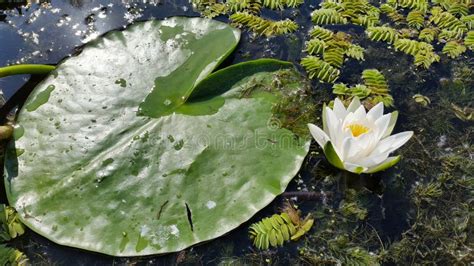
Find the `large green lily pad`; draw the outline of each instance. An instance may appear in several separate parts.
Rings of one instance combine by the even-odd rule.
[[[87,45],[80,54],[63,61],[54,72],[36,87],[18,114],[15,140],[10,143],[7,151],[5,183],[10,204],[16,208],[23,222],[31,229],[57,243],[116,256],[129,256],[155,254],[178,251],[197,243],[221,236],[243,223],[283,192],[300,167],[309,147],[309,139],[291,132],[299,122],[301,108],[290,99],[299,101],[304,98],[301,78],[290,63],[265,59],[235,65],[208,75],[232,51],[239,41],[239,31],[223,23],[199,18],[171,18],[166,20],[138,23],[122,31],[112,32]]]

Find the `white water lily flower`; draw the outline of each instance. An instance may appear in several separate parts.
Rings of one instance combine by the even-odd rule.
[[[413,135],[413,131],[407,131],[390,136],[396,122],[399,113],[395,112],[383,115],[383,104],[379,103],[367,113],[365,109],[361,104],[358,98],[354,97],[347,110],[339,99],[335,100],[333,109],[327,107],[323,107],[323,130],[312,124],[308,124],[311,134],[317,142],[323,149],[328,161],[335,166],[357,174],[364,173],[372,173],[384,170],[394,165],[400,160],[400,156],[389,157],[389,154],[397,149],[407,142]]]

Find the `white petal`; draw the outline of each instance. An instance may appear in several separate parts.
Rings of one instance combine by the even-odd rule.
[[[381,102],[377,104],[377,105],[370,109],[368,113],[367,112],[367,117],[370,121],[374,122],[375,121],[381,117],[382,117],[383,113],[384,106],[382,102]]]
[[[373,167],[378,165],[384,161],[388,158],[389,153],[382,153],[380,154],[372,154],[371,156],[363,158],[362,160],[357,161],[357,164],[368,168]]]
[[[326,123],[328,128],[328,132],[326,132],[329,137],[332,140],[330,141],[334,141],[336,140],[337,132],[341,130],[339,126],[340,123],[339,120],[334,113],[329,107],[326,107]]]
[[[366,111],[364,107],[365,106],[360,106],[359,109],[358,107],[354,113],[354,116],[356,121],[365,121],[366,117]]]
[[[367,168],[359,165],[346,162],[344,162],[344,169],[346,169],[348,171],[359,174],[363,172],[367,171]]]
[[[349,158],[351,150],[352,144],[353,144],[351,140],[353,138],[348,137],[343,140],[343,143],[341,149],[341,153],[342,155],[340,159],[343,161],[344,161],[348,158]],[[353,147],[352,150],[354,150]]]
[[[393,157],[389,157],[381,163],[375,166],[371,167],[365,171],[363,172],[366,173],[374,173],[380,171],[382,171],[394,165],[400,160],[400,156],[397,156]]]
[[[309,129],[311,134],[321,148],[325,148],[324,147],[328,140],[329,142],[329,138],[325,132],[314,124],[308,124]]]
[[[390,135],[392,132],[395,126],[398,116],[398,111],[395,111],[391,113],[391,118],[387,129],[383,135],[382,134],[382,138],[384,138]]]
[[[336,98],[334,102],[334,105],[333,110],[335,114],[338,118],[338,119],[343,120],[347,114],[346,108],[345,108],[343,104],[339,98]]]
[[[327,125],[327,120],[326,107],[327,107],[325,103],[323,106],[322,114],[323,130],[326,134],[330,134],[329,133]]]
[[[376,141],[379,141],[385,133],[387,131],[391,118],[391,114],[387,114],[380,117],[380,118],[375,121],[375,123],[377,130]]]
[[[374,153],[390,153],[402,146],[404,144],[412,137],[413,133],[412,131],[408,131],[404,132],[393,135],[381,140],[373,152]]]
[[[361,106],[361,105],[360,101],[358,97],[354,97],[347,109],[347,112],[355,112],[355,110]]]

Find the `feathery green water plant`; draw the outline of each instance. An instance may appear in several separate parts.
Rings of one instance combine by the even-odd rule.
[[[339,70],[333,68],[341,68],[347,56],[348,57],[358,60],[364,60],[364,48],[350,42],[350,35],[343,32],[339,32],[335,33],[316,25],[310,32],[311,39],[306,42],[306,47],[304,51],[310,55],[309,57],[305,57],[301,62],[302,66],[307,70],[310,78],[319,78],[323,82],[333,83],[339,74]],[[313,55],[321,55],[323,59],[316,57]]]
[[[474,14],[472,14],[470,15],[463,16],[459,19],[464,23],[465,23],[468,29],[470,30],[474,29]]]
[[[419,29],[423,27],[424,23],[424,14],[422,11],[416,10],[414,10],[409,12],[406,19],[409,26],[414,28]]]
[[[260,14],[262,8],[262,4],[261,0],[249,0],[245,1],[239,0],[229,0],[225,3],[227,4],[231,7],[235,2],[235,5],[241,5],[239,9],[237,10],[235,7],[232,11],[232,8],[231,8],[231,12],[244,11],[245,11],[252,14]],[[244,5],[242,5],[242,3],[247,3]]]
[[[14,266],[25,266],[30,265],[28,259],[25,254],[18,250],[7,246],[3,244],[0,244],[0,265],[5,266],[11,265]]]
[[[440,57],[435,53],[432,45],[428,43],[409,39],[398,39],[394,44],[395,50],[404,52],[406,54],[414,56],[414,66],[422,66],[426,69],[430,67],[432,63],[440,61]]]
[[[452,14],[456,16],[467,16],[469,13],[469,7],[467,4],[463,3],[455,3],[451,5],[447,11]]]
[[[325,41],[320,39],[315,38],[310,40],[306,43],[306,47],[304,51],[311,55],[322,54],[327,46],[326,42]]]
[[[416,41],[417,40],[405,39],[397,39],[394,43],[395,50],[404,52],[405,53],[414,56],[418,53],[420,48],[419,47],[420,42]]]
[[[423,13],[427,11],[428,9],[428,0],[398,0],[397,3],[402,7],[417,10],[423,12]]]
[[[405,17],[397,11],[397,9],[393,6],[389,4],[385,3],[381,5],[380,6],[380,10],[396,24],[400,24],[405,23]]]
[[[324,51],[323,56],[323,60],[333,66],[338,68],[342,68],[341,67],[344,61],[344,57],[346,48],[345,47],[341,47],[339,44],[335,43],[336,44],[329,45],[327,49]]]
[[[230,19],[233,23],[233,24],[241,27],[243,26],[247,27],[254,32],[260,35],[270,36],[275,35],[280,35],[285,34],[296,31],[298,26],[293,20],[287,19],[279,21],[275,21],[262,18],[253,14],[245,12],[237,12],[231,15],[230,14]]]
[[[350,23],[363,26],[365,27],[378,25],[380,22],[380,10],[372,5],[367,0],[348,0],[334,1],[326,0],[319,5],[323,8],[313,11],[313,21],[317,24],[343,24]]]
[[[432,12],[432,14],[430,18],[430,21],[437,25],[440,29],[444,29],[456,32],[458,35],[458,37],[462,36],[468,29],[465,23],[464,23],[452,14],[448,12],[444,11],[445,12]]]
[[[348,23],[347,19],[342,16],[336,9],[330,8],[322,8],[320,9],[314,10],[311,15],[313,23],[318,24],[316,25],[337,24],[346,24]]]
[[[448,41],[444,46],[442,50],[442,53],[452,58],[456,58],[457,57],[466,51],[467,47],[462,44],[456,41]]]
[[[364,55],[365,49],[362,47],[358,45],[354,44],[350,44],[345,51],[345,55],[347,55],[347,56],[357,60],[362,61],[364,60]]]
[[[301,216],[301,211],[297,210],[290,204],[286,203],[281,213],[272,215],[271,217],[264,218],[260,221],[251,225],[249,229],[250,238],[253,240],[253,245],[260,249],[267,249],[271,247],[281,246],[287,241],[291,240],[295,241],[297,240],[310,230],[314,222],[309,215],[302,219]]]
[[[339,96],[343,101],[347,103],[352,101],[353,97],[357,97],[362,100],[366,106],[373,106],[380,102],[383,102],[385,106],[393,106],[393,100],[386,80],[382,73],[375,69],[367,69],[362,72],[361,80],[362,78],[362,84],[357,84],[350,87],[343,83],[338,83],[333,85],[333,93]]]
[[[308,74],[308,77],[312,79],[315,78],[319,79],[322,82],[332,83],[339,78],[340,71],[336,68],[332,66],[328,63],[315,56],[307,56],[303,58],[300,62],[301,66],[305,69]]]
[[[456,41],[460,46],[467,35],[468,30],[472,28],[474,21],[474,16],[468,12],[469,8],[472,4],[468,1],[448,0],[442,0],[429,2],[425,0],[396,0],[385,3],[380,6],[380,10],[390,18],[395,27],[390,26],[390,23],[380,27],[368,27],[366,32],[371,40],[378,41],[384,41],[390,44],[395,44],[395,49],[403,51],[415,57],[414,64],[420,66],[427,68],[434,62],[440,61],[437,53],[449,53],[450,58],[455,58],[461,54],[462,47],[458,46],[456,50],[452,50]],[[450,43],[445,51],[437,51],[429,44],[437,40],[443,43]],[[408,11],[406,21],[402,14]],[[400,28],[405,22],[408,28]],[[416,38],[422,42],[418,42],[414,40]],[[403,39],[397,42],[399,38]]]
[[[13,207],[7,206],[3,204],[0,204],[0,241],[8,241],[21,235],[25,233],[25,229],[19,218],[17,213]]]
[[[369,38],[374,41],[383,41],[388,43],[392,43],[396,41],[398,38],[398,32],[394,29],[390,27],[386,26],[380,26],[376,27],[371,27],[367,28],[366,32],[367,32]]]
[[[433,42],[436,38],[439,31],[438,29],[433,27],[428,27],[430,28],[425,28],[420,31],[418,37],[421,41],[425,41],[425,42],[429,43]]]
[[[311,38],[319,39],[324,41],[328,41],[332,39],[334,35],[334,34],[332,31],[319,26],[314,26],[311,30],[309,34],[310,34]]]
[[[264,18],[260,16],[261,10],[264,7],[274,9],[283,10],[285,7],[294,8],[303,3],[303,0],[228,0],[220,2],[209,0],[190,0],[203,17],[212,18],[221,15],[228,15],[230,19],[235,25],[247,27],[252,31],[258,34],[267,36],[287,34],[296,30],[298,26],[294,21],[287,19],[276,21]]]
[[[464,43],[469,49],[474,50],[474,31],[469,31],[466,36],[464,40]]]

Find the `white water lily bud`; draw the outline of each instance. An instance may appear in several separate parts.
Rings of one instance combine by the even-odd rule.
[[[333,109],[325,106],[323,110],[323,130],[313,124],[308,124],[311,134],[317,142],[323,149],[328,161],[336,167],[358,174],[363,173],[373,173],[384,170],[394,165],[400,160],[400,156],[389,157],[389,154],[396,150],[408,141],[413,135],[413,131],[408,131],[392,135],[391,134],[396,122],[399,113],[395,112],[383,115],[383,104],[379,103],[367,112],[356,96],[347,108],[347,110],[339,99],[335,99]]]

